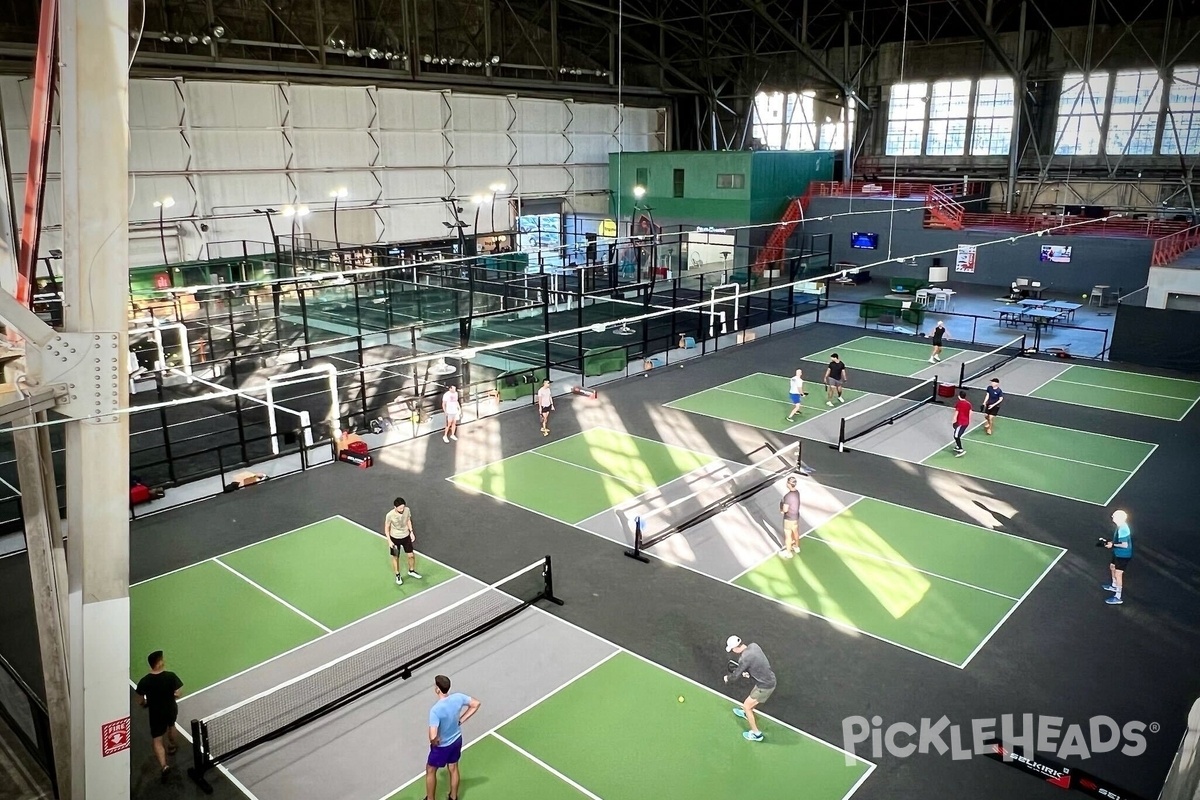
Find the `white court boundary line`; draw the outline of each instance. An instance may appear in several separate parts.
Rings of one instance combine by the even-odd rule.
[[[331,628],[318,621],[298,608],[267,589],[232,567],[217,558],[213,558],[212,561],[230,572],[275,601],[304,619],[320,628],[328,634],[334,632]]]
[[[474,592],[426,615],[389,633],[289,679],[255,694],[223,709],[218,710],[201,719],[203,723],[216,717],[225,715],[252,702],[298,682],[381,644],[394,639],[421,625],[493,590],[506,594],[495,587],[510,580],[542,563],[538,561],[528,565],[497,581],[493,584],[484,584]]]
[[[966,667],[1008,620],[1011,615],[1017,610],[1057,564],[1068,551],[1064,548],[1058,548],[1060,552],[1038,577],[997,623],[963,662],[962,669]]]
[[[538,452],[544,448],[550,447],[585,435],[590,430],[601,430],[651,443],[671,449],[677,450],[708,459],[708,464],[713,461],[720,460],[718,456],[689,448],[671,444],[636,434],[611,428],[607,426],[595,426],[520,452],[494,459],[478,466],[457,472],[447,478],[453,482],[453,477],[474,473],[529,453],[545,454]],[[564,462],[566,460],[548,456]]]
[[[624,477],[556,457],[543,453],[536,453],[538,457],[558,462],[559,463],[607,477],[612,478],[633,488],[637,488],[644,492],[656,487],[645,485],[635,479]]]
[[[1000,444],[991,440],[979,439],[971,439],[972,446],[982,445],[1004,449],[1056,460],[1123,473],[1128,473],[1129,470],[1088,461],[1080,460],[1058,455]]]
[[[849,624],[788,603],[780,599],[739,585],[735,581],[778,556],[769,556],[756,565],[744,571],[729,582],[733,586],[798,612],[825,620],[836,627],[857,632],[869,637],[963,670],[974,657],[1041,582],[1067,551],[1061,547],[1003,531],[992,530],[963,520],[949,520],[976,530],[981,534],[1005,536],[1059,552],[1041,574],[1004,615],[961,665],[924,652],[861,629]],[[940,519],[947,519],[931,512],[912,508],[888,501],[860,494],[857,499],[829,518],[827,522],[848,511],[860,501],[866,500]],[[808,537],[814,528],[810,527],[801,537]],[[1015,599],[996,592],[991,592],[1007,599]],[[813,536],[815,540],[833,544]],[[982,587],[974,587],[986,592]]]
[[[496,736],[496,731],[541,704],[560,691],[618,655],[625,654],[724,700],[733,701],[724,694],[687,676],[637,653],[629,650],[596,633],[581,627],[534,604],[529,610],[542,614],[566,626],[613,648],[614,652],[583,672],[473,740],[465,749],[490,735]],[[855,792],[877,767],[874,763],[780,719],[756,710],[757,715],[812,741],[839,752],[845,757],[867,766],[864,775],[843,795],[842,800],[846,800]],[[425,776],[421,773],[379,799],[388,800],[395,794],[420,780]]]
[[[727,581],[703,571],[696,567],[647,550],[642,554],[670,566],[684,569],[708,579],[727,584],[739,590],[781,606],[791,612],[822,620],[834,627],[855,634],[859,634],[938,662],[960,669],[964,666],[892,640],[878,634],[863,630],[853,625],[816,612],[796,606],[779,599],[742,586],[733,581],[778,555],[773,554],[732,579]],[[633,542],[620,542],[601,533],[581,526],[586,522],[607,513],[619,513],[620,506],[611,506],[575,523],[567,522],[485,490],[456,484],[460,489],[472,493],[482,495],[560,524],[566,525],[624,549],[632,546]],[[453,482],[453,476],[448,476],[445,480]],[[725,462],[732,465],[738,462]]]
[[[394,609],[432,589],[452,583],[467,576],[443,562],[421,553],[423,559],[432,562],[453,573],[450,578],[440,583],[431,585],[414,594],[406,596],[393,603],[302,643],[213,683],[189,692],[180,698],[180,702],[184,702],[229,681],[247,674],[263,666],[299,651],[330,636],[350,629],[364,621]],[[165,573],[161,577],[221,558],[235,552],[300,531],[331,520],[340,519],[351,527],[381,540],[382,545],[383,535],[341,514],[337,514],[326,518],[265,539],[259,542],[244,546],[180,569]]]
[[[1038,387],[1035,391],[1039,390],[1049,383],[1063,383],[1085,387],[1096,390],[1122,392],[1148,397],[1165,398],[1169,400],[1176,400],[1188,406],[1179,417],[1167,416],[1129,409],[1109,407],[1064,400],[1048,397],[1038,397],[1041,399],[1087,407],[1092,407],[1111,412],[1124,413],[1151,418],[1172,421],[1182,421],[1195,407],[1200,400],[1200,395],[1189,402],[1188,398],[1177,397],[1150,392],[1140,391],[1067,380],[1057,376]]]
[[[971,589],[980,591],[1016,603],[1018,598],[993,590],[912,565],[896,561],[830,540],[813,535],[808,535],[807,538],[826,545],[832,549],[847,552],[868,559],[873,560],[903,569],[912,571]]]
[[[239,780],[222,764],[215,765],[215,767],[237,790],[243,793],[248,800],[258,800],[255,794]],[[192,750],[193,742],[190,734],[190,730],[182,723],[177,721],[174,726],[177,731],[188,744],[188,756]],[[136,682],[129,680],[131,691],[136,692]]]
[[[553,775],[593,800],[602,800],[599,795],[592,792],[582,785],[514,743],[505,737],[497,731],[493,731],[490,735],[547,772]]]

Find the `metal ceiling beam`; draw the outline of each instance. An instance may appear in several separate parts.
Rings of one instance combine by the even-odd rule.
[[[848,85],[831,70],[823,64],[817,54],[797,37],[775,17],[771,15],[759,0],[743,0],[744,4],[753,11],[764,21],[794,47],[798,53],[814,67],[818,72],[835,86],[841,89],[845,96],[854,100],[861,110],[867,111],[871,110],[868,104]]]

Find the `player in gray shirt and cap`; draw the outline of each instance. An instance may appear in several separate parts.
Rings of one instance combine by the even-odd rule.
[[[738,656],[738,661],[730,661],[731,668],[729,673],[723,677],[727,684],[730,678],[738,676],[752,680],[755,686],[741,706],[733,708],[733,713],[740,718],[746,719],[750,728],[742,734],[747,741],[760,742],[765,738],[757,726],[754,710],[771,696],[776,687],[776,677],[762,649],[755,643],[746,644],[737,636],[731,636],[727,639],[726,648],[727,652]]]

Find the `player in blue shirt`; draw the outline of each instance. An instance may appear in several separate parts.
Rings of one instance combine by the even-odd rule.
[[[426,798],[430,800],[435,797],[438,769],[445,767],[449,773],[450,783],[449,800],[457,800],[460,780],[458,765],[461,756],[462,744],[461,724],[474,715],[481,705],[479,701],[461,693],[450,694],[451,682],[447,676],[437,675],[435,679],[435,693],[439,699],[431,708],[429,716],[429,731],[430,751],[426,768]]]
[[[993,378],[985,390],[986,396],[983,405],[983,411],[985,416],[984,427],[987,435],[993,435],[995,418],[1000,412],[1000,406],[1004,398],[1004,393],[1000,386],[999,378]]]
[[[1117,526],[1112,538],[1105,546],[1113,551],[1110,566],[1111,582],[1104,586],[1106,590],[1115,593],[1112,597],[1106,599],[1106,603],[1112,605],[1118,605],[1123,603],[1123,575],[1133,555],[1133,548],[1130,528],[1128,524],[1128,516],[1124,510],[1116,510],[1112,516],[1112,522]]]

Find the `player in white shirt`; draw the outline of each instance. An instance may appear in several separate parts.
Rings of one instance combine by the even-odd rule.
[[[789,379],[789,399],[793,403],[793,407],[786,419],[792,422],[795,415],[802,412],[802,403],[804,395],[802,373],[802,369],[797,369],[794,376]]]
[[[442,408],[446,419],[443,437],[443,441],[457,440],[456,431],[458,422],[461,415],[461,406],[456,386],[450,385],[442,399]]]
[[[544,436],[548,436],[550,432],[548,428],[548,422],[550,413],[555,410],[551,382],[547,379],[543,383],[536,395],[536,404],[538,408],[541,425],[541,431]]]

